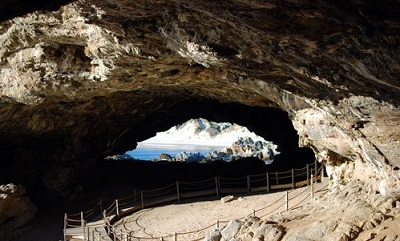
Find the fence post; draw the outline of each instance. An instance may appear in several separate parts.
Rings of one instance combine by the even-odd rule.
[[[103,210],[103,217],[105,224],[107,228],[106,227],[107,233],[107,235],[110,235],[110,229],[108,225],[107,217],[106,210]]]
[[[321,184],[324,180],[324,166],[322,163],[321,168],[320,176]]]
[[[82,210],[81,212],[81,225],[83,228],[84,224],[84,215]]]
[[[315,179],[317,177],[318,167],[318,163],[316,158],[314,161],[314,173],[315,171],[314,175]]]
[[[64,228],[63,232],[64,236],[64,241],[66,241],[66,236],[67,222],[67,213],[65,213],[64,218]]]
[[[144,205],[144,198],[143,191],[141,191],[141,205],[143,210],[145,206]]]
[[[217,220],[216,225],[216,229],[219,230],[219,220]]]
[[[116,202],[115,206],[116,204],[116,213],[117,217],[121,216],[119,214],[119,208],[118,199],[116,199],[115,204]]]
[[[275,174],[276,178],[276,184],[278,185],[279,184],[278,179],[278,172],[276,170]]]
[[[83,223],[82,229],[83,228],[83,238],[85,238],[83,240],[86,241],[87,239],[86,239],[86,229],[85,229],[85,223]],[[84,221],[83,221],[84,222]]]
[[[312,200],[314,197],[313,182],[314,182],[313,178],[314,180],[313,175],[312,173],[311,175],[311,196]]]
[[[292,169],[292,189],[296,188],[295,187],[295,175],[293,167]]]
[[[256,217],[256,212],[253,208],[253,217]]]
[[[251,191],[251,185],[250,180],[250,176],[247,176],[247,192],[250,193]]]
[[[270,187],[269,178],[269,174],[270,173],[266,172],[267,187],[267,192],[270,192]]]
[[[219,196],[219,180],[218,175],[216,178],[215,176],[215,181],[216,195]]]
[[[174,236],[174,241],[177,241],[177,233],[175,231]]]
[[[180,196],[179,185],[179,181],[176,181],[176,187],[177,191],[176,189],[177,193],[177,199],[179,203],[180,201]]]
[[[286,191],[286,211],[290,210],[289,209],[289,193],[290,192]]]
[[[310,183],[310,175],[309,164],[306,165],[307,177],[307,185],[311,184]]]

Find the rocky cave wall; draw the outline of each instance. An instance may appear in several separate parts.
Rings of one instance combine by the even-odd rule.
[[[399,146],[400,142],[400,84],[400,35],[399,1],[376,3],[372,1],[248,1],[244,0],[222,1],[144,1],[81,0],[64,5],[53,11],[38,11],[0,22],[0,141],[1,165],[10,168],[67,165],[76,162],[85,163],[92,158],[126,151],[135,141],[140,141],[174,121],[169,115],[176,107],[183,114],[196,107],[198,101],[217,101],[221,103],[239,103],[243,105],[278,108],[287,112],[300,136],[300,145],[312,147],[318,160],[326,165],[333,185],[341,185],[352,179],[358,179],[375,188],[385,195],[400,198]]]

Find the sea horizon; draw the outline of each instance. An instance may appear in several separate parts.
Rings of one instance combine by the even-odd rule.
[[[151,160],[159,157],[160,154],[167,154],[173,157],[182,152],[192,153],[197,152],[205,156],[214,151],[219,151],[226,147],[224,146],[204,145],[182,144],[141,144],[135,149],[127,152],[127,154],[131,156],[135,159],[142,160]]]

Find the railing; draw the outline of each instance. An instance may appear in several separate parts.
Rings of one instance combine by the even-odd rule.
[[[116,229],[113,224],[123,217],[135,212],[149,207],[190,198],[227,194],[262,192],[269,192],[274,190],[293,189],[300,187],[309,185],[304,192],[309,191],[310,193],[305,199],[300,201],[291,207],[291,209],[295,208],[301,203],[305,201],[309,196],[313,197],[315,192],[312,184],[316,181],[313,176],[323,178],[323,165],[319,169],[315,168],[317,162],[300,169],[293,169],[283,172],[269,172],[261,174],[235,178],[218,176],[213,178],[192,182],[177,181],[167,186],[150,190],[134,191],[134,193],[128,197],[117,199],[110,204],[107,208],[103,209],[103,203],[101,199],[92,209],[78,213],[72,214],[65,214],[64,221],[64,241],[68,240],[73,237],[85,240],[91,240],[100,241],[104,240],[125,241],[148,240],[178,240],[178,236],[182,236],[195,233],[206,230],[214,226],[217,227],[225,221],[219,221],[207,227],[201,229],[183,233],[176,233],[160,237],[137,237],[133,236],[132,231],[125,228],[125,232]],[[293,197],[288,197],[291,192],[287,191],[284,196],[268,206],[257,210],[253,210],[252,215],[259,213],[260,217],[266,216],[280,209],[285,205],[285,211],[289,210],[289,202],[293,202],[300,194]],[[103,219],[102,228],[92,228],[88,220],[92,222]],[[285,202],[276,207],[270,212],[263,214],[264,210],[277,204],[285,198]],[[204,234],[200,239],[190,239],[193,240],[200,240],[204,238]]]

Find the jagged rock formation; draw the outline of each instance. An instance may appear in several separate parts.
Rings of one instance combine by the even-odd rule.
[[[368,1],[249,1],[245,0],[229,1],[116,1],[80,0],[61,7],[55,11],[41,11],[1,22],[0,27],[0,96],[0,143],[3,166],[17,170],[25,165],[44,169],[57,165],[65,166],[88,163],[92,157],[102,157],[132,149],[135,142],[143,140],[158,131],[191,117],[195,104],[205,112],[219,113],[210,103],[238,103],[250,106],[278,108],[287,112],[300,136],[300,145],[312,147],[318,160],[326,164],[333,184],[340,185],[352,179],[360,180],[386,196],[400,199],[399,162],[400,126],[399,92],[400,61],[399,44],[400,20],[398,16],[399,2],[394,0],[382,2]]]
[[[390,240],[395,241],[400,240],[400,236],[398,231],[400,214],[400,202],[391,198],[387,198],[375,192],[372,188],[368,190],[360,183],[356,181],[352,181],[345,186],[341,188],[333,188],[329,193],[318,198],[313,199],[309,204],[298,207],[295,209],[270,216],[261,219],[257,217],[249,216],[243,221],[232,221],[220,229],[209,234],[205,240],[211,240],[215,241],[230,240],[252,241],[265,240],[291,241],[312,240],[340,241],[341,240]]]
[[[14,238],[22,234],[26,233],[29,229],[29,225],[35,216],[37,210],[35,206],[32,204],[27,196],[25,196],[25,188],[12,184],[8,184],[6,185],[0,185],[0,239],[5,241],[10,240],[14,240]]]

